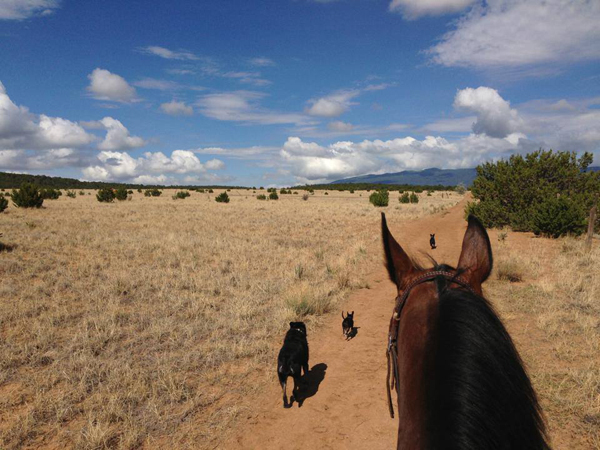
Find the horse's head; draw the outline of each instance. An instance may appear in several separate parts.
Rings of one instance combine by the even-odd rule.
[[[535,394],[510,337],[491,306],[482,296],[482,284],[489,276],[493,263],[489,237],[483,226],[474,216],[469,216],[457,266],[439,265],[426,269],[413,261],[393,237],[382,213],[382,235],[388,274],[397,287],[396,305],[391,319],[388,343],[388,379],[398,392],[398,449],[419,450],[429,448],[445,448],[449,442],[463,448],[518,448],[547,449],[543,423]],[[393,418],[391,393],[388,389],[388,398]]]
[[[491,271],[493,262],[490,242],[487,232],[478,219],[471,215],[468,219],[468,226],[463,239],[462,250],[456,270],[444,265],[444,267],[460,275],[477,294],[481,295],[481,285],[487,278]],[[384,213],[382,213],[382,236],[386,259],[386,264],[390,278],[396,285],[400,294],[411,282],[432,269],[424,269],[413,261],[402,248],[389,231]]]

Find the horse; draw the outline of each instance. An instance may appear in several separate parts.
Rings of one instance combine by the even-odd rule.
[[[411,450],[446,449],[450,450],[515,449],[541,450],[550,449],[542,412],[527,373],[509,334],[490,303],[483,297],[482,284],[489,276],[493,265],[492,251],[488,234],[479,220],[470,214],[457,267],[435,263],[431,269],[425,269],[409,257],[389,231],[385,217],[382,212],[382,236],[387,270],[390,278],[396,285],[398,294],[390,325],[387,349],[388,364],[387,389],[390,414],[394,419],[391,391],[396,390],[399,423],[396,449]]]

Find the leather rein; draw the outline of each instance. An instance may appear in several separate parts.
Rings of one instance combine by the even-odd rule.
[[[397,339],[401,314],[407,300],[413,288],[420,284],[434,280],[439,277],[443,277],[450,283],[457,284],[462,287],[477,295],[471,286],[457,274],[448,271],[440,270],[435,271],[429,271],[413,280],[404,290],[402,294],[396,297],[396,303],[390,323],[388,338],[387,353],[387,370],[386,387],[390,416],[394,419],[394,412],[391,394],[391,390],[395,389],[398,393],[399,372],[398,374],[398,354]]]

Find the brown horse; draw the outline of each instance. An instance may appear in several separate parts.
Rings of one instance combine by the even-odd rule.
[[[393,418],[390,384],[397,392],[399,426],[397,448],[405,450],[448,449],[488,450],[493,449],[549,449],[542,416],[534,391],[510,336],[490,304],[483,298],[481,286],[492,270],[492,252],[487,232],[474,216],[469,217],[457,268],[436,264],[430,269],[423,269],[409,257],[389,232],[385,218],[382,213],[382,233],[388,271],[391,279],[397,285],[398,295],[390,326],[388,349],[388,398],[390,402],[390,412]]]

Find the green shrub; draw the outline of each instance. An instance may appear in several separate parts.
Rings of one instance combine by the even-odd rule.
[[[456,186],[454,190],[459,194],[461,195],[465,194],[466,190],[465,184],[461,182]]]
[[[411,203],[410,202],[410,197],[408,192],[404,192],[399,198],[399,202],[405,204]]]
[[[62,197],[62,191],[51,188],[45,188],[40,191],[41,195],[43,199],[54,200],[58,199],[61,195]]]
[[[329,195],[327,191],[323,194],[325,195]]]
[[[144,196],[149,197],[159,197],[162,193],[163,192],[156,188],[151,188],[153,189],[148,189],[144,191]]]
[[[208,189],[208,193],[214,193],[213,189]]]
[[[142,191],[141,187],[140,189],[139,187],[137,190],[138,193],[141,193]]]
[[[172,198],[176,200],[177,199],[184,199],[188,197],[190,197],[191,194],[187,191],[180,191],[175,194]]]
[[[30,183],[23,183],[18,191],[13,189],[11,196],[13,202],[17,207],[28,208],[39,208],[42,206],[44,199],[37,185]]]
[[[543,235],[552,236],[568,233],[578,234],[581,227],[581,214],[587,214],[600,190],[600,173],[587,170],[593,160],[592,154],[586,152],[578,158],[576,152],[557,152],[541,150],[527,155],[513,155],[507,160],[502,160],[495,163],[487,163],[477,167],[477,176],[470,190],[477,201],[469,203],[466,208],[466,213],[476,215],[486,227],[500,227],[509,226],[516,231],[533,231]]]
[[[269,197],[270,200],[278,200],[279,198],[279,197],[276,192],[270,192]]]
[[[132,195],[134,193],[133,190],[129,189],[131,190],[127,190],[127,194]]]
[[[268,193],[275,192],[276,192],[276,189],[274,188],[268,188],[267,191]]]
[[[82,196],[86,195],[85,194],[85,192],[83,191],[79,191],[79,195]]]
[[[113,202],[116,196],[115,192],[113,189],[109,188],[99,189],[96,195],[98,201],[101,202]]]
[[[205,190],[203,189],[197,189],[197,192],[201,193],[205,193]]]
[[[115,198],[120,201],[123,201],[127,199],[127,197],[128,193],[126,188],[124,187],[120,187],[116,189],[115,194]]]
[[[302,195],[302,199],[305,201],[307,201],[309,197],[309,194],[306,193]]]
[[[70,191],[69,189],[66,193],[67,197],[72,198],[76,198],[76,194],[75,191]]]
[[[419,202],[419,197],[413,192],[412,194],[411,192],[409,199],[410,203],[415,203],[415,204]]]
[[[230,199],[227,193],[225,192],[220,193],[215,199],[216,202],[225,203],[229,203]]]
[[[369,198],[370,203],[377,207],[383,207],[388,206],[389,200],[389,194],[387,190],[381,190],[372,193]]]
[[[417,193],[422,193],[423,191],[423,189],[421,188],[415,188],[414,192]]]
[[[561,196],[559,197],[550,197],[546,199],[535,208],[533,219],[533,230],[536,235],[541,235],[556,238],[567,234],[580,235],[586,230],[586,212],[582,205],[577,203],[567,197]]]
[[[349,193],[352,194],[355,192],[352,188],[350,191],[349,189]]]
[[[267,196],[266,198],[266,195],[262,194],[260,194],[255,197],[259,200],[266,200]]]
[[[0,196],[0,212],[3,212],[8,206],[8,201],[4,196]]]

